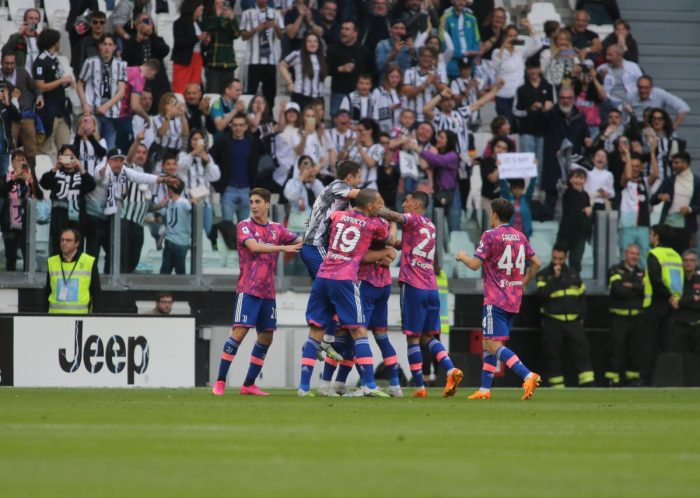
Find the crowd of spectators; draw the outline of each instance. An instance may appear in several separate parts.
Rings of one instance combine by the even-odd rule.
[[[268,187],[288,209],[288,222],[300,231],[321,186],[334,178],[336,162],[347,158],[362,164],[362,187],[377,187],[389,208],[399,206],[402,194],[415,189],[431,194],[431,207],[445,207],[449,230],[463,230],[468,197],[475,197],[474,207],[501,195],[517,200],[516,224],[531,234],[533,221],[551,219],[562,209],[557,245],[568,252],[570,266],[578,271],[596,209],[620,210],[620,248],[639,243],[644,262],[652,209],[661,203],[661,220],[675,228],[674,248],[681,253],[692,244],[700,202],[700,179],[689,170],[691,160],[677,131],[689,109],[685,102],[661,88],[639,67],[639,50],[631,27],[609,3],[581,2],[569,27],[550,20],[538,34],[528,21],[489,1],[446,0],[241,0],[239,6],[224,0],[181,0],[172,29],[172,47],[156,29],[156,18],[173,3],[142,0],[118,0],[107,13],[98,10],[97,0],[73,1],[65,32],[47,28],[38,9],[26,9],[20,29],[3,45],[0,78],[0,226],[5,244],[6,269],[13,270],[26,239],[25,199],[50,197],[51,253],[57,250],[60,230],[74,226],[85,236],[84,249],[97,258],[101,248],[109,261],[109,221],[117,215],[130,242],[120,256],[122,271],[135,271],[147,226],[164,251],[162,271],[182,273],[191,235],[187,228],[192,203],[202,205],[205,233],[214,244],[222,223],[235,223],[249,216],[248,193],[252,187]],[[538,160],[538,177],[505,181],[499,177],[499,153],[532,152]],[[614,24],[614,31],[603,40],[588,26],[592,15]],[[492,137],[478,158],[474,132],[491,124]],[[54,167],[36,177],[36,155],[48,154]],[[481,108],[493,101],[497,115],[491,123],[481,123]],[[481,192],[470,192],[472,169],[478,166],[482,183]],[[245,42],[244,58],[237,60],[236,39]],[[69,37],[70,53],[60,53],[61,37]],[[221,204],[221,221],[215,216],[215,203]],[[58,56],[67,56],[71,66],[63,66]]]

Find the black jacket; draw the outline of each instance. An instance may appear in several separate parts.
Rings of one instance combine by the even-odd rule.
[[[375,74],[374,53],[369,52],[367,48],[357,43],[353,45],[348,47],[342,44],[338,44],[330,46],[327,53],[328,74],[332,77],[331,86],[332,93],[350,93],[356,89],[356,83],[360,74]],[[348,73],[344,73],[338,72],[338,67],[350,62],[354,62],[355,66],[352,72]]]
[[[670,290],[663,282],[661,266],[657,258],[650,252],[647,256],[647,271],[652,289],[652,297],[650,309],[653,313],[664,314],[668,313],[670,306],[668,302],[672,295]]]
[[[542,136],[541,122],[542,110],[529,110],[534,103],[538,102],[542,104],[548,100],[556,104],[556,96],[553,86],[542,77],[539,86],[536,88],[526,79],[525,83],[517,89],[513,109],[513,113],[518,119],[518,127],[519,133],[537,136]]]
[[[542,189],[546,191],[554,190],[561,175],[561,170],[558,160],[557,152],[561,149],[563,139],[568,139],[573,145],[573,153],[584,155],[585,150],[584,139],[589,136],[588,127],[583,114],[575,106],[568,117],[556,105],[551,111],[542,113],[542,127],[544,140],[543,155]]]
[[[228,131],[223,135],[216,139],[209,153],[216,164],[220,165],[221,175],[220,179],[212,184],[216,192],[223,193],[226,189],[228,185],[231,168],[238,163],[230,154],[229,145],[232,139],[232,134]],[[260,153],[261,145],[260,141],[252,134],[246,133],[245,137],[251,141],[251,154],[248,163],[248,172],[251,188],[256,187],[258,164]]]
[[[173,63],[181,65],[188,65],[190,64],[194,48],[198,40],[192,20],[180,17],[174,21],[173,27],[174,43],[171,55]],[[201,49],[204,51],[204,44]]]
[[[579,273],[566,265],[562,265],[559,277],[555,277],[552,264],[539,271],[536,278],[537,286],[537,292],[542,304],[541,311],[543,315],[564,321],[575,321],[582,320],[586,312],[585,291],[585,286],[582,282]]]
[[[610,294],[609,299],[609,309],[614,310],[641,310],[643,306],[644,294],[644,270],[638,267],[630,269],[622,262],[611,267],[608,271],[608,286]],[[623,285],[632,283],[631,287]]]
[[[0,118],[3,122],[4,138],[7,145],[7,151],[0,151],[0,153],[5,153],[9,154],[14,148],[12,133],[12,122],[16,122],[20,121],[21,116],[19,111],[12,102],[9,106],[6,106],[2,103],[0,103]],[[6,92],[12,90],[7,88]]]
[[[679,309],[672,311],[672,317],[674,321],[688,324],[700,321],[700,302],[694,299],[695,296],[700,296],[700,272],[695,272],[688,277],[684,278],[683,293],[679,303]]]

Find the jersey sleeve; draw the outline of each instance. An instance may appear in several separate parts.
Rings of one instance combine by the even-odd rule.
[[[344,182],[340,182],[332,187],[332,193],[335,198],[340,198],[344,199],[347,198],[352,188],[350,185]]]
[[[534,256],[535,256],[535,252],[528,240],[526,240],[525,247],[525,256],[528,261]]]
[[[237,231],[237,236],[238,242],[242,245],[244,245],[246,241],[250,239],[254,239],[254,233],[250,228],[247,223],[243,222],[238,224]]]
[[[290,244],[296,240],[299,236],[297,234],[290,231],[283,225],[280,225],[280,242],[283,244]]]
[[[382,221],[376,220],[373,235],[373,240],[382,241],[380,242],[386,241],[389,236],[389,225],[381,222]]]
[[[487,231],[482,236],[479,245],[474,254],[474,256],[482,260],[483,261],[487,260],[490,254],[491,250],[491,239]]]

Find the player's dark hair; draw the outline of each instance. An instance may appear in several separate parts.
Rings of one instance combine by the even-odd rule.
[[[425,192],[419,191],[413,191],[408,194],[413,200],[418,201],[421,206],[421,209],[427,209],[430,200],[428,196]]]
[[[37,38],[37,47],[39,51],[47,51],[59,43],[61,35],[60,32],[52,29],[47,29],[40,32]]]
[[[664,224],[657,224],[651,227],[651,231],[656,234],[659,240],[659,246],[666,247],[670,247],[673,241],[674,235],[673,229],[670,225]]]
[[[339,163],[336,168],[336,175],[337,179],[341,180],[345,180],[349,175],[356,175],[360,171],[361,167],[359,163],[352,161],[346,160]]]
[[[166,152],[168,153],[165,153],[162,159],[162,163],[163,165],[166,161],[173,160],[177,162],[177,155],[171,152]]]
[[[580,177],[587,178],[587,174],[586,170],[580,168],[576,168],[571,171],[569,178]]]
[[[513,203],[505,199],[501,198],[498,198],[491,201],[491,208],[492,212],[496,214],[499,220],[505,223],[508,223],[512,217],[514,213],[514,208]]]
[[[568,250],[565,246],[557,244],[555,244],[552,249],[552,252],[560,252],[566,254],[564,255],[568,254]]]
[[[354,201],[354,205],[359,208],[364,208],[370,203],[376,201],[378,192],[376,189],[370,188],[365,188],[360,191],[358,195]]]
[[[104,33],[99,37],[98,42],[98,44],[102,44],[105,40],[110,39],[116,46],[116,41],[115,36],[111,33],[106,32],[108,33]]]
[[[271,193],[269,190],[262,188],[258,187],[252,189],[249,194],[249,200],[254,195],[256,195],[262,198],[266,203],[270,203],[271,197]]]

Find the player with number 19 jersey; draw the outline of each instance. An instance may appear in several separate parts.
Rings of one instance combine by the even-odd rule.
[[[512,227],[504,224],[487,231],[482,235],[479,246],[473,255],[482,260],[484,288],[484,306],[491,305],[510,313],[519,313],[523,291],[522,283],[526,273],[526,264],[535,254],[526,236]]]

